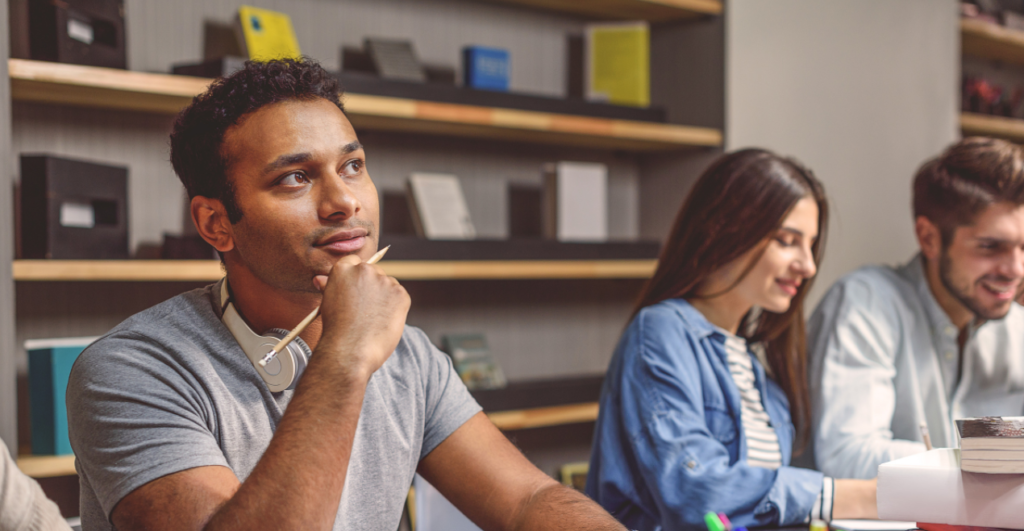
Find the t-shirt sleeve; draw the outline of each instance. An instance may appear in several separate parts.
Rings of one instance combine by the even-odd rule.
[[[76,455],[78,472],[92,488],[108,520],[115,505],[134,490],[160,477],[199,466],[229,466],[211,429],[214,413],[205,406],[193,377],[168,356],[169,349],[152,339],[126,334],[103,338],[84,351],[73,367],[66,395],[70,441]]]
[[[482,409],[471,395],[455,370],[450,358],[434,346],[422,331],[408,326],[405,335],[411,349],[420,357],[425,394],[425,416],[423,440],[420,457],[421,460],[463,424]]]

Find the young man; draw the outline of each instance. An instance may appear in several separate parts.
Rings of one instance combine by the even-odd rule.
[[[975,416],[1024,414],[1024,309],[1013,303],[1024,278],[1024,152],[1019,145],[989,138],[967,138],[950,147],[942,156],[923,165],[914,180],[913,207],[920,254],[901,268],[867,267],[845,276],[828,291],[809,320],[810,376],[815,432],[814,443],[816,462],[821,471],[834,477],[873,478],[882,463],[926,450],[922,433],[926,429],[934,447],[956,447],[955,419]]]
[[[410,301],[401,284],[365,262],[378,249],[378,194],[367,172],[364,152],[339,100],[337,82],[312,61],[257,62],[215,84],[178,116],[171,139],[172,161],[191,198],[191,214],[200,234],[223,256],[229,301],[221,300],[221,283],[182,295],[131,317],[87,349],[74,366],[68,390],[70,432],[81,480],[83,529],[219,530],[224,529],[396,529],[413,475],[417,471],[484,529],[622,529],[612,518],[583,496],[556,483],[529,463],[482,414],[445,356],[431,345],[422,331],[404,325]],[[295,390],[272,393],[223,320],[229,302],[255,333],[292,328],[321,303],[321,316],[295,340],[313,354]]]

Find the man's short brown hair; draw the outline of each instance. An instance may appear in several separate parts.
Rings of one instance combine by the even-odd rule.
[[[956,229],[973,223],[976,216],[990,205],[1000,202],[1008,202],[1018,205],[1024,205],[1024,149],[1020,146],[1004,140],[982,137],[968,137],[949,147],[942,155],[923,164],[915,177],[913,188],[913,209],[915,218],[924,216],[939,228],[944,246],[950,243]]]

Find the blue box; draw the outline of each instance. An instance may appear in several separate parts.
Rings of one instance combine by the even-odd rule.
[[[97,338],[82,338],[52,339],[26,341],[25,347],[28,352],[28,369],[30,408],[32,453],[36,455],[67,455],[73,453],[69,440],[67,414],[65,401],[66,391],[72,366],[80,353]]]
[[[508,50],[478,46],[468,46],[463,49],[463,73],[464,85],[471,88],[497,91],[508,91],[510,75],[510,56]]]

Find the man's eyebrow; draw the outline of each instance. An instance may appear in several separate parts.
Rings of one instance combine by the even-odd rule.
[[[263,168],[263,174],[268,174],[276,171],[280,169],[291,165],[298,164],[309,161],[312,157],[312,153],[295,153],[282,155]]]
[[[311,153],[306,152],[304,153],[295,153],[282,155],[266,166],[264,168],[262,173],[267,174],[272,173],[286,167],[296,164],[307,162],[314,157]],[[353,152],[363,149],[363,146],[357,141],[353,141],[341,148],[340,155],[345,156]]]
[[[344,156],[356,151],[363,149],[363,147],[358,141],[354,141],[346,145],[341,148],[341,155]]]

